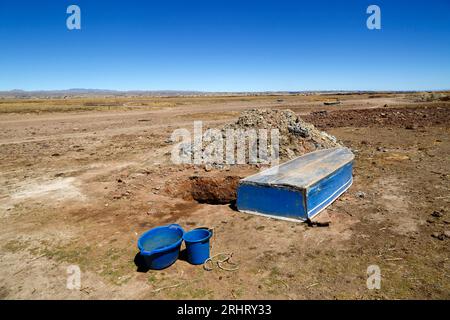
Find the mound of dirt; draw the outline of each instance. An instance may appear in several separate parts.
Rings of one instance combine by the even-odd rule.
[[[262,109],[253,109],[242,112],[236,123],[228,124],[222,128],[222,133],[229,129],[239,130],[256,129],[279,129],[279,155],[282,162],[310,152],[320,149],[324,149],[342,146],[335,137],[315,128],[314,125],[306,122],[299,117],[292,111],[288,109],[284,110]],[[259,135],[257,144],[259,144]]]
[[[216,130],[220,139],[216,137],[212,140],[221,139],[223,143],[218,144],[217,148],[222,149],[220,153],[214,148],[210,148],[203,143],[196,140],[179,144],[179,155],[190,160],[195,158],[194,154],[199,151],[197,158],[202,159],[201,163],[211,165],[215,168],[223,168],[224,164],[250,164],[254,165],[271,163],[275,155],[282,162],[316,150],[342,146],[335,137],[317,129],[314,125],[303,120],[290,110],[252,109],[242,112],[237,121],[226,125]],[[235,163],[228,161],[224,157],[227,153],[228,143],[233,144],[230,149],[234,151]],[[272,143],[272,129],[278,129],[278,143]],[[238,157],[239,150],[244,154],[245,159]],[[231,134],[233,138],[229,139]]]

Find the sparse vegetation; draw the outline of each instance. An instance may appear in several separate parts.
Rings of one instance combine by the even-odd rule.
[[[450,117],[450,101],[416,102],[417,94],[358,93],[346,94],[233,97],[94,97],[58,99],[0,99],[0,195],[0,221],[2,228],[0,235],[0,298],[30,298],[34,288],[41,289],[42,298],[68,297],[66,266],[73,264],[81,266],[83,291],[76,293],[85,298],[251,299],[256,298],[322,299],[449,298],[450,284],[448,280],[449,254],[448,238],[432,237],[448,230],[448,175],[450,144],[448,132]],[[356,153],[353,187],[322,213],[332,222],[328,227],[318,228],[236,212],[228,205],[213,205],[198,203],[181,195],[192,192],[183,182],[194,176],[248,176],[261,168],[232,166],[226,170],[213,169],[209,172],[200,166],[174,166],[170,161],[171,144],[167,141],[175,128],[191,128],[190,122],[204,120],[204,127],[220,127],[237,119],[243,110],[253,108],[293,109],[300,117],[335,136]],[[218,269],[208,271],[180,260],[166,270],[152,271],[138,270],[136,240],[147,229],[166,223],[178,223],[187,229],[206,226],[213,227],[212,253],[231,253],[239,268],[235,272]],[[367,290],[367,265],[378,264],[382,272],[382,290]],[[328,99],[339,99],[341,105],[323,106]],[[47,192],[43,186],[52,186]]]

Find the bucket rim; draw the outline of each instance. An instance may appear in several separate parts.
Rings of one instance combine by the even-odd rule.
[[[140,236],[137,243],[138,249],[139,249],[141,254],[147,255],[151,255],[164,252],[169,251],[181,245],[185,232],[181,226],[177,224],[168,224],[170,225],[159,226],[146,231]],[[174,229],[179,230],[181,231],[181,235],[179,240],[178,240],[172,244],[159,248],[149,251],[144,249],[141,242],[143,238],[144,238],[155,231],[160,229]]]
[[[212,237],[212,232],[210,229],[206,228],[198,228],[194,229],[184,233],[183,236],[183,240],[187,243],[194,243],[206,241]],[[194,240],[187,240],[185,237],[187,234],[196,232],[197,231],[202,231],[200,230],[208,232],[208,235],[203,238],[198,239]]]

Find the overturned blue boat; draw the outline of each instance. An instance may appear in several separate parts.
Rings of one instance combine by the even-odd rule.
[[[317,151],[304,155],[241,180],[237,192],[237,207],[239,211],[254,214],[292,221],[304,221],[312,218],[334,201],[351,186],[354,155],[348,148],[331,148]]]

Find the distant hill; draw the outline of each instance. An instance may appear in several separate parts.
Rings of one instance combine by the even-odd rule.
[[[167,90],[135,90],[125,91],[101,89],[72,88],[74,89],[60,90],[46,90],[28,91],[17,89],[6,91],[0,91],[0,98],[42,98],[87,97],[101,97],[106,96],[110,97],[119,96],[142,96],[165,97],[188,96],[222,96],[226,95],[245,96],[270,95],[292,95],[327,94],[349,94],[380,93],[397,93],[414,92],[412,91],[377,91],[357,90],[353,91],[339,90],[307,91],[273,91],[251,92],[219,92]]]
[[[179,96],[206,96],[229,95],[240,95],[245,96],[252,95],[284,95],[306,93],[299,91],[276,91],[254,92],[216,92],[196,91],[164,90],[135,90],[125,91],[101,89],[95,89],[73,88],[75,89],[59,90],[47,90],[27,91],[18,89],[7,91],[0,91],[0,97],[27,98],[50,98],[73,97],[113,96],[160,96],[164,97]]]
[[[202,95],[206,93],[195,91],[180,91],[172,90],[150,91],[132,90],[134,91],[124,91],[101,89],[95,89],[73,88],[75,89],[59,90],[49,90],[27,91],[18,89],[7,91],[0,91],[0,96],[5,97],[27,98],[32,97],[62,97],[69,96],[67,97],[78,96],[172,96],[195,95]]]

